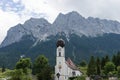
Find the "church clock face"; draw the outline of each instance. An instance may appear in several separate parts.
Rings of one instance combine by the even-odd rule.
[[[59,65],[58,68],[61,69],[62,67],[63,66]]]

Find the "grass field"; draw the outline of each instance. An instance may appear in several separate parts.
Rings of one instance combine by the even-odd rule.
[[[10,75],[9,77],[10,73],[14,70],[6,69],[5,73],[4,71],[3,73],[1,67],[0,70],[0,80],[4,80],[1,78],[5,78],[10,77]],[[35,76],[31,74],[30,76],[32,77],[32,80],[37,80],[36,76]]]
[[[80,71],[82,71],[84,76],[88,76],[86,75],[87,71],[87,67],[79,67]]]

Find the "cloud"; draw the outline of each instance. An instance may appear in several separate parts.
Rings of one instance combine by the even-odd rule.
[[[10,1],[6,0],[2,0],[0,3],[0,6],[3,11],[8,12],[6,11],[11,11],[15,12],[22,11],[24,8],[24,6],[22,5],[20,0],[8,0]]]
[[[48,0],[48,3],[58,11],[56,12],[61,12],[65,13],[69,12],[73,10],[79,12],[82,16],[87,17],[91,16],[94,17],[104,18],[116,20],[120,21],[119,12],[120,14],[120,8],[119,10],[120,4],[120,0]]]
[[[14,3],[19,3],[21,1],[19,0],[13,0]]]
[[[44,0],[30,0],[32,1],[26,0],[21,0],[21,2],[24,6],[25,7],[24,11],[26,11],[30,13],[34,13],[33,12],[37,14],[43,13],[46,14],[46,18],[51,22],[53,22],[57,15],[55,14],[59,14],[58,13],[55,7],[52,7],[51,4],[48,3]],[[55,17],[55,15],[56,15],[56,16]]]
[[[7,34],[7,30],[12,26],[17,24],[15,23],[19,23],[20,21],[19,17],[16,13],[10,12],[5,12],[1,10],[0,11],[0,42],[2,42],[2,41],[6,35]]]
[[[13,26],[19,23],[25,23],[23,22],[32,17],[34,17],[38,18],[43,17],[50,21],[52,23],[55,19],[59,13],[67,13],[71,11],[76,11],[80,13],[83,17],[90,17],[88,16],[103,18],[109,19],[116,20],[120,21],[119,12],[120,14],[120,8],[119,10],[120,4],[120,0],[1,0],[0,3],[0,36],[0,43],[3,40],[6,34],[8,29]]]

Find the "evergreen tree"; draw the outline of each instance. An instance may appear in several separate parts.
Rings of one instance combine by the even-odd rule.
[[[118,66],[117,69],[118,73],[118,77],[120,77],[120,66]]]
[[[105,59],[106,58],[102,57],[101,64],[101,68],[103,71],[105,64]]]
[[[116,66],[120,66],[120,52],[118,52],[116,58]]]
[[[88,65],[87,74],[88,76],[93,75],[97,74],[96,73],[96,65],[95,61],[94,56],[91,56],[90,61]]]
[[[116,66],[116,70],[118,65],[119,67],[120,65],[120,52],[119,52],[115,55],[113,55],[112,60],[112,61]]]
[[[117,65],[116,62],[117,60],[116,55],[113,55],[112,58],[112,62],[116,65]]]
[[[45,56],[41,55],[37,57],[34,63],[33,68],[33,74],[36,75],[37,75],[37,79],[40,80],[51,80],[52,79],[51,74],[52,76],[52,70],[48,62],[48,60]]]
[[[2,73],[5,72],[5,66],[3,64],[2,69]]]
[[[116,67],[116,71],[117,69],[117,63],[118,65],[117,60],[117,56],[115,55],[112,56],[112,61],[115,65]]]
[[[48,67],[48,59],[43,55],[41,55],[37,57],[33,65],[33,74],[35,74],[40,73],[47,65]]]
[[[101,63],[99,57],[97,57],[96,64],[96,69],[97,67],[96,71],[97,69],[97,74],[100,75],[101,73]]]
[[[53,80],[51,74],[52,74],[52,70],[50,66],[46,66],[41,72],[37,74],[37,79],[40,80]]]
[[[107,54],[105,57],[105,63],[109,62],[110,60],[109,56]]]
[[[106,63],[110,61],[110,59],[108,55],[104,56],[106,57],[102,57],[101,64],[101,69],[103,70]]]
[[[85,67],[87,65],[85,60],[84,59],[81,63],[80,61],[80,66]]]

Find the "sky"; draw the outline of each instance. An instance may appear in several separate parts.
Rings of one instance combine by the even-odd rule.
[[[44,18],[48,20],[51,24],[53,22],[59,13],[61,13],[65,14],[72,11],[76,11],[81,15],[86,18],[90,16],[93,17],[97,17],[103,19],[107,19],[120,21],[120,0],[0,0],[0,44],[3,41],[7,34],[7,31],[12,27],[18,24],[19,23],[23,24],[24,22],[32,17],[35,18]]]

